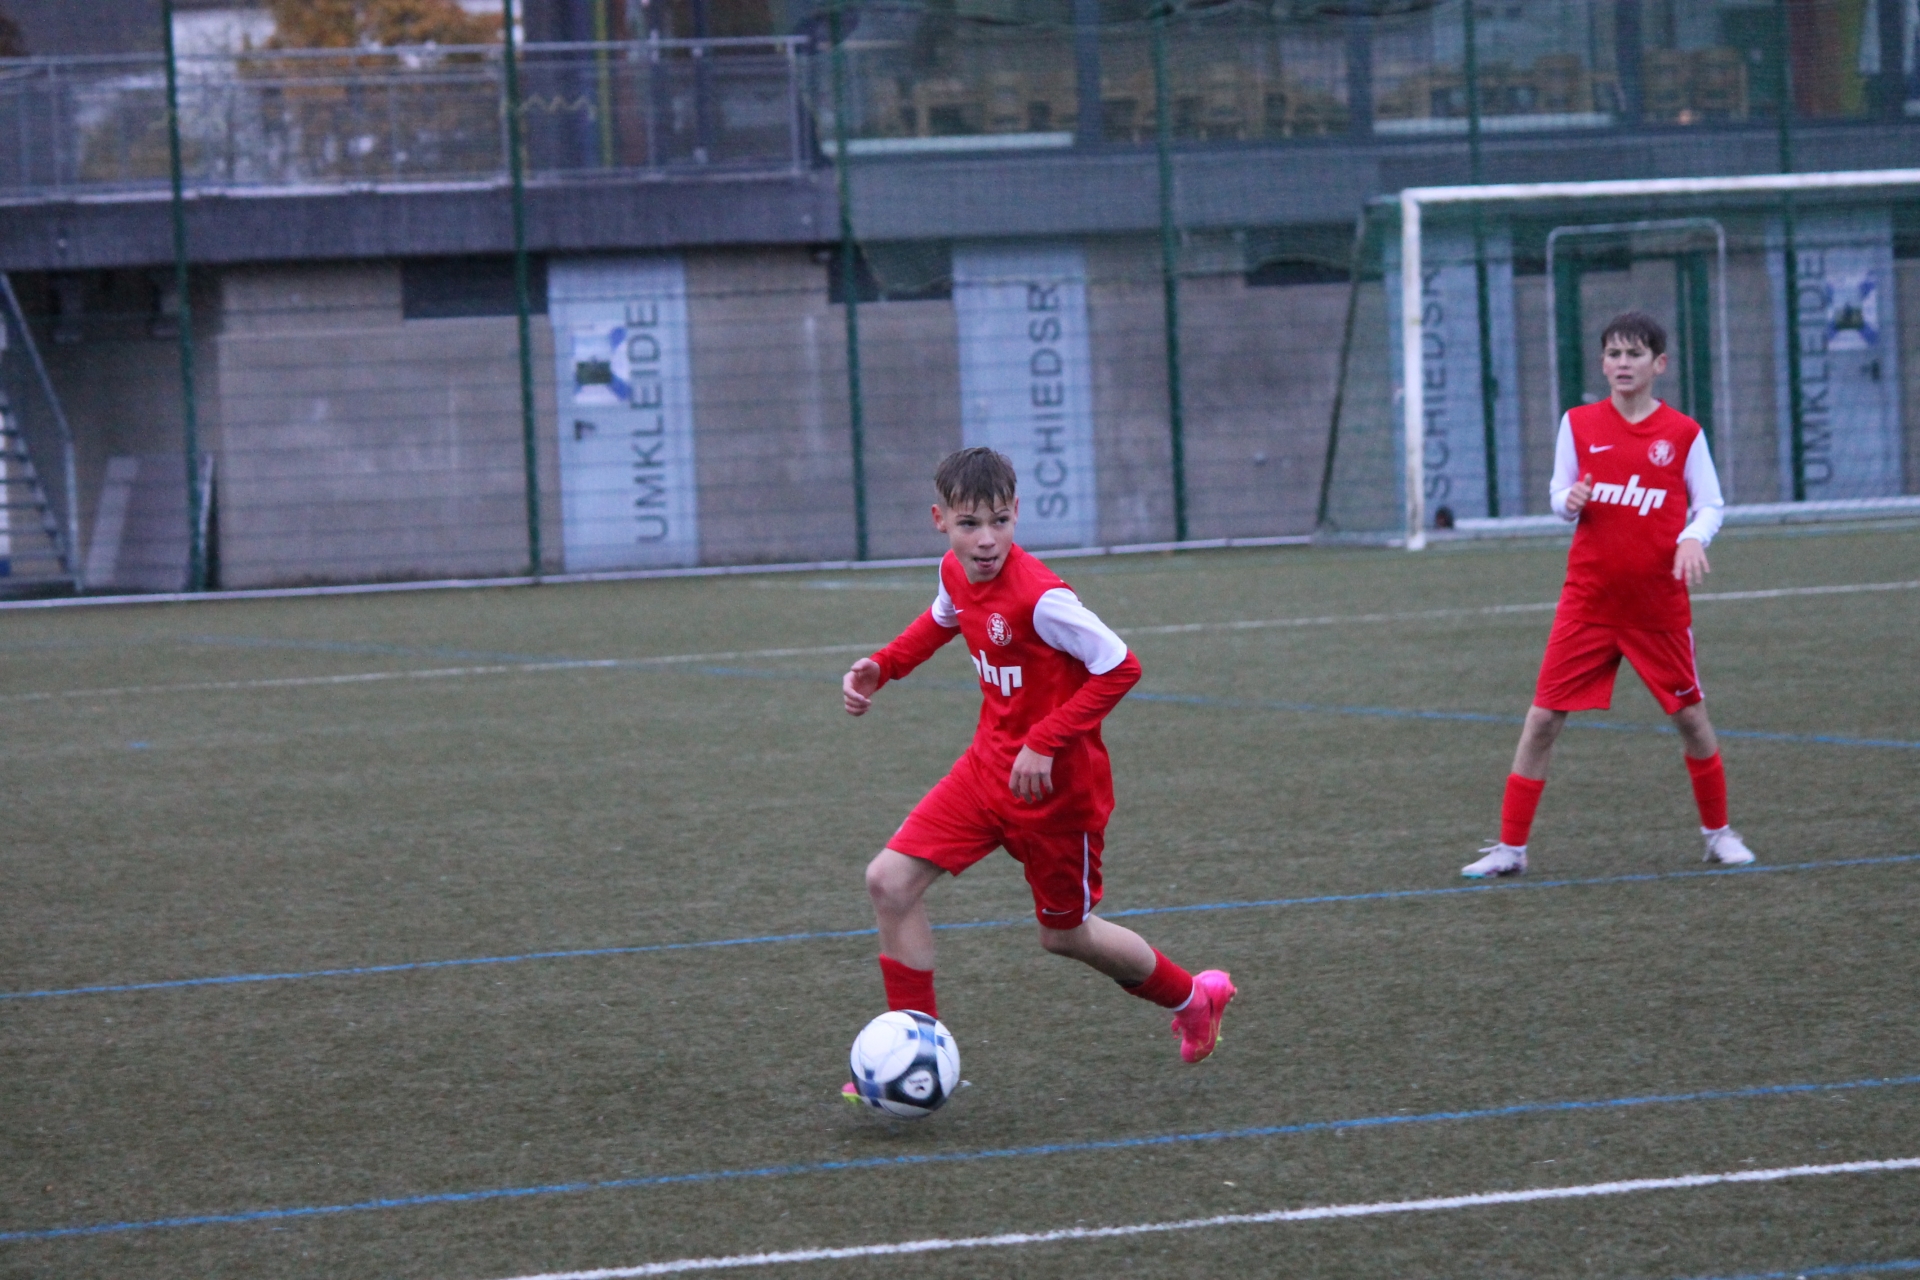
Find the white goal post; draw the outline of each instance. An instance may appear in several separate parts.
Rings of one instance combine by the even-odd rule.
[[[1423,364],[1422,209],[1427,205],[1488,204],[1507,202],[1704,195],[1775,194],[1920,185],[1920,169],[1902,169],[1661,179],[1467,185],[1405,188],[1400,194],[1401,233],[1402,417],[1404,437],[1405,547],[1416,551],[1426,547],[1423,465],[1425,409],[1423,379],[1418,376]]]

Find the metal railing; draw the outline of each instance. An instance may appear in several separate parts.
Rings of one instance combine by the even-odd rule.
[[[506,177],[505,80],[500,46],[277,51],[182,56],[178,62],[183,165],[188,184],[202,189],[501,182]],[[520,66],[524,159],[533,178],[716,169],[795,169],[808,163],[802,105],[801,37],[527,45]],[[0,196],[35,198],[164,187],[168,179],[164,59],[142,56],[0,60]]]
[[[823,28],[798,36],[525,45],[521,65],[522,159],[531,178],[806,168],[818,159],[814,139],[844,134],[853,154],[1156,144],[1156,39],[1164,59],[1167,140],[1177,145],[1417,139],[1578,130],[1704,130],[1775,123],[1788,82],[1799,119],[1920,122],[1920,78],[1895,51],[1917,41],[1890,4],[1873,11],[1838,0],[1810,0],[1782,18],[1772,8],[1688,0],[1672,32],[1641,27],[1634,7],[1593,0],[1517,0],[1480,21],[1467,59],[1469,11],[1457,0],[1380,18],[1296,17],[1288,7],[1203,6],[1170,13],[1161,33],[1146,19],[1083,25],[1020,21],[973,6],[966,15],[905,1],[848,8],[841,54],[846,93],[836,122]],[[501,182],[506,175],[503,48],[490,45],[256,51],[181,56],[177,65],[185,179],[195,189]],[[0,60],[0,199],[35,199],[157,187],[166,180],[165,67],[160,55]]]

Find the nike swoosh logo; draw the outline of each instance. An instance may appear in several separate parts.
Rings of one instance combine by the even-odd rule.
[[[1590,445],[1589,448],[1590,453],[1594,453],[1606,451],[1611,449],[1616,446],[1610,445],[1604,446]]]
[[[1676,691],[1675,690],[1673,696],[1678,697],[1682,697],[1693,692],[1697,686],[1691,685],[1684,689]]]

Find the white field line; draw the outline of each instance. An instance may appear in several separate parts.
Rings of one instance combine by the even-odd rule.
[[[1346,624],[1410,621],[1553,611],[1557,606],[1557,600],[1492,606],[1349,615],[1337,615],[1179,624],[1168,624],[1116,629],[1123,635],[1169,635],[1205,632],[1327,626]]]
[[[1920,1157],[1676,1176],[1410,1200],[1321,1206],[1097,1228],[1073,1228],[972,1237],[924,1239],[883,1244],[679,1259],[625,1267],[524,1276],[514,1280],[616,1280],[736,1268],[773,1266],[804,1262],[1009,1247],[1211,1229],[1222,1227],[1367,1217],[1695,1188],[1729,1184],[1774,1182],[1786,1179],[1920,1169]]]
[[[649,667],[757,659],[872,652],[885,642],[861,642],[818,646],[682,654],[630,659],[576,659],[330,675],[15,693],[0,695],[0,703],[27,702],[165,693],[222,692],[347,685],[400,680],[444,679],[519,673],[603,669],[645,669]],[[1557,600],[1477,607],[1158,625],[1117,629],[1124,637],[1413,621],[1553,611]],[[1920,580],[1694,594],[1694,602],[1737,601],[1920,589]]]
[[[632,668],[759,658],[771,658],[874,651],[879,643],[850,643],[824,646],[672,655],[631,659],[586,659],[480,665],[459,667],[174,684],[109,687],[20,693],[0,695],[0,703],[39,701],[148,694],[259,690],[357,684],[399,680],[441,679],[529,672]]]
[[[1349,615],[1338,615],[1152,626],[1122,629],[1123,635],[1161,635],[1222,630],[1243,630],[1425,620],[1551,611],[1557,608],[1558,600],[1492,606]],[[1920,589],[1920,580],[1913,581],[1836,585],[1693,594],[1693,602],[1736,601]]]
[[[609,664],[582,661],[563,663],[491,665],[422,670],[357,673],[309,677],[297,677],[141,686],[127,686],[19,693],[0,696],[0,701],[21,702],[163,693],[209,692],[354,684],[407,679],[436,679],[505,673],[511,671],[553,669],[557,667],[589,667]]]

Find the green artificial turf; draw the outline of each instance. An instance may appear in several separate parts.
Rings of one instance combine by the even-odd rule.
[[[0,1001],[0,1233],[419,1196],[1588,1100],[1920,1075],[1920,861],[1541,888],[1541,883],[1699,870],[1700,843],[1678,742],[1629,671],[1612,710],[1563,735],[1533,838],[1531,888],[1128,917],[1188,967],[1228,967],[1243,991],[1214,1062],[1184,1067],[1163,1014],[1037,946],[1019,868],[998,856],[932,894],[935,921],[1007,923],[941,933],[940,1000],[972,1086],[929,1122],[883,1124],[838,1101],[848,1041],[883,1004],[869,936]],[[897,570],[0,614],[0,705],[6,786],[0,991],[17,992],[869,928],[860,868],[969,738],[978,684],[956,645],[854,722],[838,709],[837,672],[925,607],[931,573]],[[1057,567],[1141,655],[1144,683],[1107,726],[1121,806],[1108,833],[1107,910],[1447,888],[1496,829],[1500,790],[1551,616],[1541,608],[1558,590],[1565,544],[1515,542],[1401,551],[1299,549],[1059,561]],[[0,1243],[0,1276],[498,1278],[677,1258],[1132,1222],[1920,1154],[1920,1084],[735,1178]],[[897,1258],[817,1262],[742,1274],[959,1276],[1723,1276],[1920,1257],[1920,1173],[1907,1172]],[[1920,590],[1700,601],[1695,622],[1710,710],[1722,730],[1920,742]],[[1734,820],[1767,865],[1920,855],[1920,748],[1727,737]],[[1920,578],[1920,530],[1886,527],[1724,536],[1709,593]],[[1492,715],[1492,721],[1391,716],[1388,710]],[[1287,625],[1172,630],[1249,619]]]

